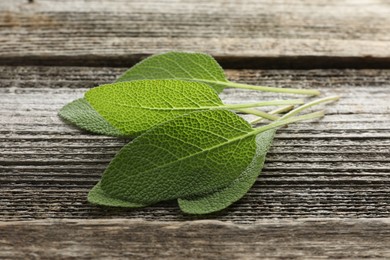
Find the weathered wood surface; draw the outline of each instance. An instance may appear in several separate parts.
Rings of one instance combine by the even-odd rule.
[[[119,220],[79,220],[57,221],[48,220],[40,221],[0,223],[0,232],[2,237],[0,241],[0,258],[39,259],[87,258],[92,259],[185,259],[282,259],[338,259],[342,258],[353,259],[390,259],[390,219],[367,219],[351,220],[329,219],[273,220],[264,220],[250,226],[235,225],[213,221],[196,221],[179,223],[175,222],[151,222],[117,219]]]
[[[225,67],[287,67],[312,67],[329,68],[352,67],[357,68],[372,67],[381,68],[390,67],[390,4],[386,1],[369,0],[357,1],[315,1],[305,0],[283,1],[266,1],[248,0],[244,1],[172,0],[168,1],[146,0],[129,1],[117,0],[104,1],[98,0],[89,1],[79,0],[67,1],[45,0],[35,0],[30,3],[26,0],[0,1],[0,64],[9,64],[100,65],[130,65],[142,56],[173,49],[196,51],[206,51],[215,56],[224,63]]]
[[[167,1],[79,0],[56,1],[52,0],[15,0],[0,2],[0,258],[153,258],[198,258],[217,259],[240,258],[376,258],[389,259],[390,229],[390,81],[390,67],[390,5],[387,1],[371,0],[317,1],[301,0],[285,1],[171,0]],[[317,88],[327,95],[341,95],[341,102],[327,107],[327,116],[319,121],[300,123],[279,130],[268,156],[263,173],[249,193],[241,200],[223,212],[201,217],[182,215],[175,202],[166,202],[143,209],[131,210],[119,209],[111,210],[87,204],[86,193],[98,180],[115,153],[128,141],[86,133],[64,123],[58,118],[57,113],[61,106],[83,94],[89,88],[112,81],[128,67],[147,55],[173,49],[207,52],[215,56],[226,68],[248,68],[248,70],[229,70],[228,75],[231,80],[256,84],[303,88]],[[228,89],[221,96],[226,103],[249,102],[283,97],[281,95]],[[319,68],[332,70],[291,70],[295,68]],[[290,70],[256,70],[256,68],[286,68]],[[365,70],[333,70],[336,68],[365,68]]]
[[[337,103],[326,107],[327,116],[319,121],[294,124],[279,130],[266,162],[263,173],[247,196],[227,210],[204,218],[247,224],[266,218],[329,217],[390,217],[390,211],[390,102],[390,70],[328,70],[294,71],[230,70],[227,75],[234,81],[301,88],[315,87],[326,95],[337,94],[343,98]],[[88,190],[97,182],[105,168],[116,153],[127,141],[113,138],[88,134],[66,124],[58,118],[57,113],[62,105],[80,96],[89,88],[103,83],[112,82],[125,68],[47,67],[0,67],[0,220],[26,220],[50,218],[141,218],[149,220],[171,221],[190,220],[196,218],[181,214],[175,202],[163,203],[143,209],[131,210],[109,210],[88,204],[86,198]],[[245,102],[282,97],[278,94],[239,90],[227,90],[221,96],[226,103]]]

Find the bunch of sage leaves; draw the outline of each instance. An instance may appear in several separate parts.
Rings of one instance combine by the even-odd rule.
[[[227,81],[222,68],[211,56],[201,53],[170,52],[150,57],[133,66],[113,83],[96,87],[86,92],[83,98],[75,100],[62,108],[59,115],[67,121],[83,129],[94,133],[120,137],[136,137],[132,141],[123,147],[111,162],[100,180],[88,194],[88,201],[98,205],[134,208],[147,206],[162,201],[177,199],[180,208],[183,212],[193,214],[206,214],[224,209],[244,196],[254,183],[261,172],[267,152],[272,143],[276,128],[298,121],[314,119],[324,116],[323,111],[297,116],[301,111],[317,104],[337,100],[338,97],[323,98],[304,104],[303,100],[297,99],[265,101],[243,104],[224,104],[218,95],[226,87],[283,93],[310,95],[320,95],[317,90],[282,88],[249,85]],[[255,128],[233,111],[259,116],[252,124],[265,119],[273,122]],[[285,106],[268,113],[254,108],[284,105]],[[302,104],[293,110],[292,105]]]

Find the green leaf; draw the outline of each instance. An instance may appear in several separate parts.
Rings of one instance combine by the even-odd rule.
[[[110,164],[102,176],[101,185],[103,191],[109,197],[142,204],[146,204],[204,193],[224,187],[238,177],[250,163],[255,153],[255,137],[245,135],[253,131],[249,124],[234,113],[224,110],[211,110],[191,113],[166,122],[151,129],[122,148]]]
[[[183,212],[191,214],[206,214],[222,210],[226,208],[243,197],[245,195],[255,182],[263,167],[266,154],[270,146],[271,146],[275,130],[273,129],[261,133],[256,136],[256,153],[248,167],[232,182],[229,185],[209,194],[184,198],[179,198],[178,201],[180,208]]]
[[[301,94],[308,95],[319,95],[320,91],[309,89],[301,89],[281,88],[262,86],[256,86],[231,82],[227,79],[222,68],[213,57],[207,54],[203,53],[177,52],[174,51],[161,54],[154,55],[147,58],[135,65],[118,78],[117,81],[127,81],[147,79],[175,79],[202,82],[208,84],[218,93],[222,92],[224,88],[229,87],[281,93]]]
[[[225,110],[209,110],[187,114],[156,126],[124,146],[112,161],[102,176],[101,188],[108,197],[141,204],[150,204],[160,201],[207,194],[227,186],[241,174],[252,161],[256,150],[255,136],[262,132],[294,122],[316,118],[323,116],[323,112],[318,112],[277,121],[268,125],[253,129],[247,122],[232,112]]]
[[[298,100],[282,100],[266,101],[248,104],[238,104],[224,105],[216,93],[207,85],[203,83],[177,80],[137,80],[139,81],[123,82],[105,85],[94,88],[88,91],[85,95],[86,99],[99,114],[122,133],[128,136],[136,136],[158,124],[190,112],[196,111],[218,109],[236,109],[258,106],[292,104],[302,103],[304,101]]]
[[[206,83],[219,93],[226,87],[250,89],[264,91],[292,93],[301,94],[317,95],[320,93],[315,90],[309,90],[255,86],[231,82],[226,79],[223,70],[217,62],[209,55],[202,53],[172,52],[165,53],[151,56],[145,59],[131,68],[118,78],[116,82],[146,79],[176,79]],[[96,114],[86,101],[82,99],[78,99],[64,106],[59,113],[61,117],[85,130],[100,134],[116,136],[123,136],[123,133],[112,127],[97,112]],[[262,111],[237,109],[239,111],[253,114],[273,120],[278,119]]]
[[[90,105],[85,99],[81,98],[67,104],[60,110],[59,115],[64,119],[76,125],[82,129],[95,133],[108,135],[113,136],[123,136],[123,134],[109,123],[93,109]]]
[[[142,81],[123,82],[105,85],[94,88],[90,90],[85,94],[85,98],[98,113],[106,120],[117,129],[128,136],[136,136],[156,125],[184,114],[192,111],[206,109],[206,107],[214,107],[223,106],[222,102],[216,93],[210,87],[205,84],[194,82],[189,82],[174,80],[146,80]]]
[[[163,54],[153,55],[143,60],[128,70],[116,80],[117,82],[124,81],[128,81],[148,79],[174,79],[196,81],[202,82],[206,80],[209,85],[219,93],[226,87],[220,84],[228,82],[226,78],[223,70],[213,57],[209,55],[201,53],[173,52],[168,52]]]
[[[101,183],[99,182],[94,186],[88,194],[88,201],[93,204],[96,204],[104,206],[117,207],[137,208],[141,207],[145,207],[148,205],[146,204],[135,203],[131,202],[122,200],[117,198],[113,198],[107,195],[101,188]]]

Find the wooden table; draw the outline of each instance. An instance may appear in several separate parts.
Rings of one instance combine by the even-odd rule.
[[[41,259],[56,258],[204,258],[208,259],[253,258],[390,258],[390,5],[388,1],[371,0],[339,1],[315,1],[303,0],[285,1],[169,0],[165,1],[79,0],[56,1],[52,0],[14,0],[0,2],[0,258]],[[223,212],[203,217],[183,216],[174,202],[161,203],[148,208],[133,210],[120,209],[110,210],[87,204],[86,197],[88,190],[97,182],[108,163],[127,140],[89,134],[66,124],[58,118],[57,112],[66,103],[81,96],[89,88],[112,81],[129,67],[147,55],[170,50],[206,51],[216,57],[227,70],[228,77],[233,81],[264,85],[300,88],[316,88],[326,95],[339,95],[343,98],[336,104],[327,106],[327,116],[319,121],[296,124],[279,130],[267,158],[264,170],[255,185],[245,197]],[[282,95],[241,90],[226,90],[221,97],[227,103],[246,102],[278,98]]]

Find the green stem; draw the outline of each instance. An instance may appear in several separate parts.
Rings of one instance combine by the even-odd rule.
[[[295,115],[308,108],[322,103],[335,101],[339,100],[339,96],[330,96],[332,97],[328,97],[312,101],[296,108],[297,109],[292,110],[283,116],[282,115],[282,119],[290,118],[291,117]]]
[[[255,109],[249,108],[245,109],[237,109],[237,111],[258,116],[263,119],[268,119],[274,121],[279,119],[279,117],[266,112]]]
[[[222,106],[216,107],[205,107],[203,108],[217,109],[224,108],[231,109],[235,110],[245,108],[249,108],[265,106],[269,106],[286,105],[290,105],[303,104],[304,102],[305,101],[298,99],[294,99],[296,100],[279,100],[265,101],[253,103],[241,104],[226,104]]]
[[[275,115],[292,110],[293,108],[293,106],[291,105],[287,105],[289,106],[282,107],[274,110],[266,114],[271,115]],[[264,118],[260,117],[261,118],[258,118],[250,122],[250,124],[256,124],[263,120],[265,117]],[[274,120],[277,120],[281,118],[277,116],[276,117],[278,118]],[[269,119],[268,117],[267,119]]]
[[[289,106],[282,107],[274,110],[269,113],[271,114],[278,114],[292,110],[295,107],[291,105],[287,105]]]
[[[313,119],[322,117],[324,116],[324,112],[322,111],[318,111],[320,112],[316,112],[308,114],[307,114],[300,116],[293,117],[285,119],[281,119],[267,125],[257,128],[254,129],[255,134],[256,134],[275,128],[279,127],[295,122]]]
[[[339,100],[339,96],[333,96],[324,98],[316,100],[300,106],[295,109],[292,110],[288,113],[282,116],[280,119],[286,119],[298,114],[299,113],[306,109],[319,104],[329,102],[335,101]],[[251,124],[255,124],[261,121],[262,119],[263,118],[259,118],[257,119],[252,121]],[[278,111],[278,112],[284,108],[281,108],[276,110],[275,111]],[[273,111],[272,111],[268,114],[274,114],[274,111]]]
[[[251,129],[253,130],[245,134],[238,136],[227,141],[228,143],[234,142],[238,140],[242,140],[248,137],[256,135],[260,133],[271,129],[280,127],[291,123],[300,121],[313,119],[322,117],[324,116],[324,112],[322,111],[318,111],[320,112],[316,112],[299,116],[293,117],[291,118],[278,120],[267,125],[260,127]],[[226,142],[222,144],[219,144],[213,147],[214,148],[224,145]]]
[[[228,87],[244,89],[256,90],[265,92],[284,93],[297,94],[308,95],[313,96],[320,95],[320,92],[318,90],[310,89],[300,89],[286,88],[282,88],[263,86],[253,86],[253,85],[237,83],[228,81],[229,82],[216,81],[200,79],[197,79],[197,81],[201,81],[205,83],[211,83],[220,85]]]

